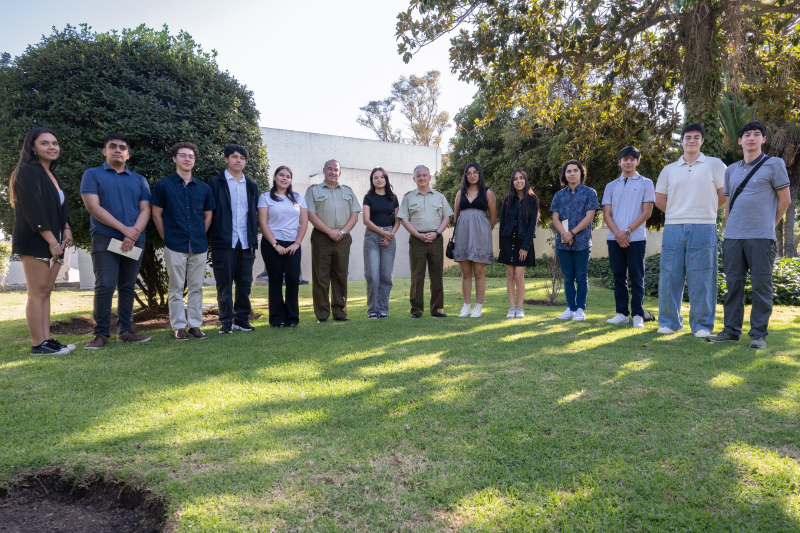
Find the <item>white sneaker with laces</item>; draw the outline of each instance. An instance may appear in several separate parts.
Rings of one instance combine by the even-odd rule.
[[[471,314],[469,316],[473,318],[477,318],[482,316],[482,304],[480,304],[476,303]]]
[[[632,327],[635,328],[643,328],[645,327],[644,322],[644,318],[640,316],[634,316],[633,318],[633,322]]]
[[[514,307],[510,307],[508,312],[506,318],[516,318],[516,310]]]
[[[618,312],[615,316],[607,320],[606,322],[610,324],[627,324],[629,321],[629,317],[624,315]]]
[[[659,327],[657,331],[657,333],[662,334],[672,334],[676,333],[681,332],[684,330],[683,326],[678,327],[680,328],[674,330],[670,328],[666,327]]]
[[[525,314],[523,308],[516,308],[516,318],[524,318],[525,316]]]
[[[694,332],[694,336],[698,338],[705,338],[712,334],[708,331],[703,329],[701,329]]]
[[[556,318],[562,320],[566,320],[571,319],[574,317],[575,313],[568,308],[562,313],[562,314],[557,316]]]
[[[471,308],[471,304],[467,303],[463,304],[462,309],[459,315],[459,317],[466,317],[470,316]]]
[[[585,313],[583,309],[579,308],[578,308],[574,315],[572,319],[574,321],[581,321],[585,320]]]

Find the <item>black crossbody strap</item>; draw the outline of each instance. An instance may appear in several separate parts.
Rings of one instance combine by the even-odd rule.
[[[729,215],[734,205],[734,203],[746,186],[755,173],[770,156],[764,154],[760,161],[754,166],[745,178],[741,183],[736,189],[732,197],[731,197],[728,211]]]

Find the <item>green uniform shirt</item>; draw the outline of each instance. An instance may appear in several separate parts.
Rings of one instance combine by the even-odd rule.
[[[440,225],[445,218],[454,215],[452,210],[443,194],[431,188],[426,195],[417,189],[414,189],[403,197],[397,216],[400,219],[406,219],[418,232],[423,233],[437,231]]]
[[[305,198],[309,213],[315,213],[330,229],[342,229],[345,225],[353,212],[361,212],[362,208],[354,193],[350,187],[337,184],[333,189],[323,182],[306,189]]]

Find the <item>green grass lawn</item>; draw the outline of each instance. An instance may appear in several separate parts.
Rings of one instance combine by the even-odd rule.
[[[174,342],[170,331],[157,331],[146,345],[113,344],[97,352],[79,349],[90,337],[59,338],[81,346],[66,357],[31,357],[24,319],[24,293],[0,294],[0,482],[45,466],[76,473],[96,472],[147,487],[165,499],[177,531],[667,531],[800,531],[800,310],[776,306],[766,350],[750,350],[746,344],[714,346],[687,334],[659,336],[652,321],[644,331],[604,323],[614,312],[612,291],[591,287],[586,322],[555,321],[562,308],[528,307],[526,319],[507,319],[505,282],[491,279],[482,319],[458,318],[460,279],[445,279],[447,319],[409,319],[408,279],[396,280],[388,320],[366,320],[364,282],[350,283],[350,323],[315,324],[308,285],[301,289],[301,323],[297,329],[269,329],[266,319],[266,287],[254,287],[254,305],[263,313],[254,332],[220,336],[210,327],[205,341]],[[57,292],[53,298],[54,319],[91,312],[91,293]],[[543,298],[543,280],[529,280],[527,297]],[[648,301],[645,307],[656,312],[658,302]]]

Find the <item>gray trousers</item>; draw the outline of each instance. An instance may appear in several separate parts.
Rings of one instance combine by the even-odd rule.
[[[725,330],[729,335],[741,336],[744,314],[745,287],[748,271],[752,289],[752,304],[749,336],[765,337],[773,304],[773,264],[777,253],[775,241],[770,239],[724,239],[722,246],[724,271],[726,277],[727,293],[724,305],[724,320]]]
[[[396,249],[396,238],[392,239],[386,247],[380,245],[383,236],[370,230],[365,230],[363,247],[367,300],[367,314],[388,315],[389,298],[393,283],[392,275]],[[383,230],[391,231],[392,227],[384,227]]]

